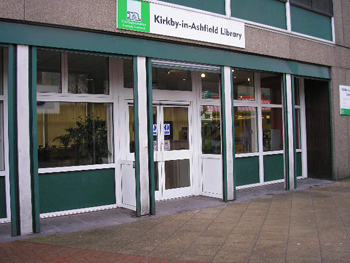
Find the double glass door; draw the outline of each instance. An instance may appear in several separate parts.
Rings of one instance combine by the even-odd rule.
[[[192,194],[191,180],[190,139],[189,110],[189,105],[162,105],[160,104],[153,107],[153,118],[154,122],[153,127],[153,135],[154,141],[153,145],[154,149],[154,153],[156,184],[156,199],[161,200],[179,197],[188,196]]]

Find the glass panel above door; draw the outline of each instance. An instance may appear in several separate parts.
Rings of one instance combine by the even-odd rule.
[[[158,90],[184,91],[192,91],[191,71],[175,69],[171,69],[159,68],[154,67],[153,69],[152,67],[152,73],[153,89]]]

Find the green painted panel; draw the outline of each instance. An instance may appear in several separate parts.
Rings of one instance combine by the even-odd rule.
[[[216,1],[210,0],[190,0],[192,1],[184,0],[162,0],[163,2],[167,2],[184,6],[186,6],[198,9],[207,11],[221,14],[225,14],[225,0],[214,0]]]
[[[115,194],[115,173],[114,169],[106,169],[104,170],[97,170],[73,172],[45,174],[39,175],[40,195],[40,212],[43,213],[53,212],[90,207],[108,205],[116,203]]]
[[[0,43],[12,43],[44,47],[69,49],[83,51],[102,52],[112,54],[137,56],[184,61],[188,62],[210,64],[222,66],[231,66],[237,68],[249,69],[291,74],[308,77],[331,79],[330,68],[274,58],[260,56],[210,48],[164,42],[144,39],[132,38],[116,35],[111,35],[57,28],[21,24],[5,22],[0,22]],[[307,68],[307,73],[302,72],[299,68]]]
[[[296,153],[296,173],[297,177],[301,177],[302,175],[302,153]]]
[[[275,155],[270,155],[264,156],[264,180],[265,182],[277,180],[284,179],[284,166],[283,162],[284,162],[283,158],[283,154],[279,154]]]
[[[5,177],[0,177],[0,220],[1,218],[5,218],[7,217],[6,208],[6,198]]]
[[[239,186],[253,184],[259,183],[259,157],[246,157],[244,158],[236,158],[235,161],[236,182],[236,186]]]
[[[332,20],[330,17],[326,16],[294,6],[291,6],[292,31],[312,36],[332,41]]]
[[[284,29],[287,29],[286,18],[286,14],[285,3],[279,1],[273,0],[231,0],[231,13],[233,17],[235,17],[255,22]]]

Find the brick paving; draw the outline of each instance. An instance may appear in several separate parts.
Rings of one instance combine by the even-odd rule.
[[[9,242],[0,244],[0,262],[195,262],[295,262],[350,262],[350,180],[345,180],[335,184],[282,194],[229,205],[181,214],[120,225],[71,233],[31,238],[24,241]]]

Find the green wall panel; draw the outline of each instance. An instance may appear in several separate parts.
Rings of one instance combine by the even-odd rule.
[[[296,165],[297,165],[296,169],[296,173],[297,177],[301,177],[302,175],[302,153],[297,153],[296,156]]]
[[[244,158],[236,158],[235,161],[236,184],[236,186],[240,186],[259,183],[259,158],[257,157],[246,157]]]
[[[39,175],[40,201],[40,212],[44,213],[75,209],[98,206],[108,205],[116,203],[115,194],[115,174],[114,169],[106,169],[104,170],[99,170],[59,173],[45,174]]]
[[[274,0],[231,0],[231,13],[233,17],[235,17],[251,21],[268,25],[284,29],[287,29],[286,18],[286,14],[285,3]]]
[[[0,177],[0,218],[6,218],[6,198],[5,177]]]
[[[42,47],[60,48],[84,51],[101,52],[111,54],[138,56],[182,61],[186,62],[210,64],[222,66],[231,66],[236,68],[240,68],[275,72],[280,73],[293,74],[298,76],[331,79],[330,68],[297,62],[230,51],[182,44],[171,43],[167,42],[128,37],[117,35],[87,32],[68,29],[56,28],[5,22],[0,22],[0,43],[12,43]]]
[[[186,6],[211,12],[222,14],[225,14],[225,0],[214,0],[216,1],[210,0],[190,0],[192,1],[184,0],[162,0],[163,2],[167,2],[184,6]]]
[[[284,166],[283,162],[284,162],[283,158],[283,154],[279,154],[275,155],[270,155],[264,156],[264,180],[265,182],[277,180],[284,179]]]
[[[292,31],[312,36],[332,41],[332,19],[329,17],[300,8],[299,7],[291,6]]]

